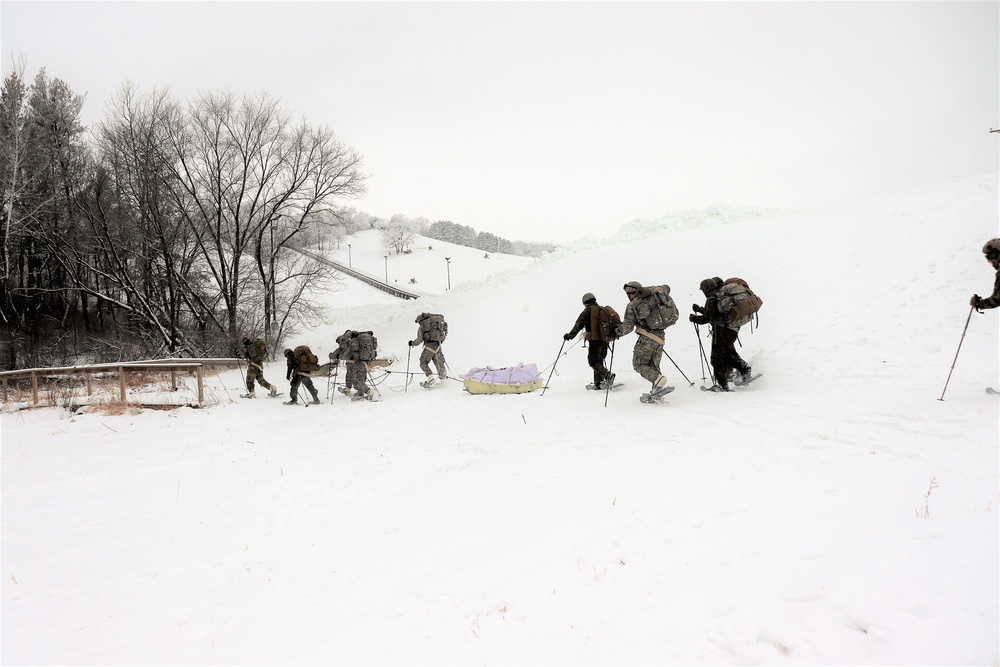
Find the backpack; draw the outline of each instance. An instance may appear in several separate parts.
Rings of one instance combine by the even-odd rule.
[[[727,279],[719,288],[717,295],[717,309],[725,316],[726,327],[740,327],[750,322],[754,314],[758,312],[762,304],[762,300],[750,289],[746,281],[737,277]]]
[[[429,316],[422,321],[422,328],[424,332],[424,337],[426,341],[441,343],[446,339],[448,332],[448,325],[442,315],[438,314],[429,314]]]
[[[294,349],[293,356],[298,364],[298,370],[302,372],[311,372],[319,369],[318,357],[314,354],[308,346],[304,345],[300,345]]]
[[[610,306],[598,306],[591,310],[591,325],[590,340],[597,340],[607,342],[612,342],[618,338],[615,330],[622,322],[618,313]]]
[[[357,359],[363,361],[370,361],[375,359],[377,355],[377,348],[378,346],[377,339],[371,331],[356,332],[355,340],[358,342]]]
[[[675,324],[679,318],[679,312],[670,294],[670,285],[647,286],[651,293],[647,299],[650,303],[649,314],[645,319],[647,327],[651,329],[665,329]]]

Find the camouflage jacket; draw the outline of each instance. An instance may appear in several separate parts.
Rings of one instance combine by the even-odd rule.
[[[980,298],[979,307],[983,309],[990,309],[1000,306],[1000,270],[997,270],[992,296],[985,298]]]
[[[263,340],[258,339],[243,347],[242,356],[259,367],[261,367],[265,360],[266,354],[266,346]]]
[[[601,307],[596,303],[585,307],[578,317],[573,327],[568,333],[571,338],[575,337],[581,330],[585,330],[585,339],[591,340],[592,324],[594,316],[592,309]]]
[[[622,318],[622,324],[617,328],[616,332],[619,337],[626,335],[636,328],[640,328],[662,338],[665,329],[655,329],[649,328],[646,319],[650,314],[652,308],[657,308],[656,297],[648,288],[642,287],[630,301],[626,307],[624,316]]]

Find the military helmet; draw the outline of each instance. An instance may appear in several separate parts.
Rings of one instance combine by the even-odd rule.
[[[587,292],[582,296],[582,301],[585,306],[588,302],[592,301],[596,302],[596,298],[594,294]]]
[[[701,281],[699,288],[706,296],[715,291],[724,283],[718,276]]]
[[[986,258],[990,260],[1000,258],[1000,238],[994,238],[989,241],[983,246],[982,251]]]
[[[636,281],[630,281],[623,286],[624,291],[628,294],[633,293],[638,293],[642,289],[642,285]]]
[[[285,357],[291,357],[293,353],[292,349],[286,348],[283,353]]]
[[[250,338],[246,337],[243,340],[243,344],[244,346],[248,346],[251,345],[252,342]]]

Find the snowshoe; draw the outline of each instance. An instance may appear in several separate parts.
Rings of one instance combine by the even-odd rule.
[[[283,404],[286,405],[298,405],[298,404],[297,400],[293,399],[294,400],[284,401]]]
[[[992,395],[1000,395],[1000,391],[996,389],[991,387],[987,387],[986,389],[986,393]]]
[[[755,374],[737,375],[733,382],[734,386],[745,386],[749,384],[758,378],[763,374],[761,373]]]
[[[701,388],[702,391],[718,393],[723,393],[732,392],[732,390],[726,386],[719,385],[707,386],[702,385]]]
[[[640,395],[640,403],[663,403],[665,395],[671,392],[676,388],[670,386],[665,386],[653,391]]]

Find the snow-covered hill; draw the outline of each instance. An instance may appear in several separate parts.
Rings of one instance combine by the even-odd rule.
[[[998,311],[973,315],[944,401],[939,400],[969,313],[968,296],[990,292],[994,274],[978,249],[997,233],[998,175],[991,175],[814,213],[706,216],[705,224],[647,225],[640,239],[632,225],[615,238],[483,274],[475,267],[514,259],[451,247],[452,290],[441,290],[444,248],[412,252],[391,276],[437,296],[401,302],[358,283],[332,295],[329,321],[301,338],[323,357],[344,328],[372,329],[403,372],[419,311],[444,312],[452,331],[444,349],[453,371],[535,361],[547,376],[587,291],[624,312],[624,282],[667,283],[685,315],[706,276],[743,276],[764,300],[758,330],[743,332],[741,352],[764,377],[732,395],[704,394],[695,329],[684,319],[667,331],[666,350],[694,386],[665,358],[660,366],[676,388],[665,405],[643,406],[635,398],[648,387],[630,368],[633,334],[617,343],[613,367],[625,385],[610,396],[582,390],[590,375],[582,344],[566,345],[545,395],[473,396],[456,381],[430,391],[405,386],[399,371],[383,379],[380,403],[334,402],[306,409],[271,400],[239,401],[240,374],[227,373],[211,387],[218,401],[205,409],[113,416],[44,409],[2,415],[2,641],[4,663],[149,664],[999,664],[1000,654],[999,403],[983,389],[998,384]],[[380,248],[357,239],[350,261],[375,276],[386,269]],[[284,369],[276,362],[266,375],[281,382]]]

